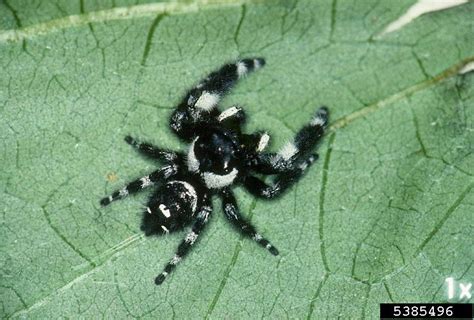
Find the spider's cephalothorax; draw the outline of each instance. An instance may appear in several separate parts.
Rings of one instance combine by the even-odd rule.
[[[178,247],[175,255],[155,280],[155,284],[161,284],[169,274],[188,253],[207,223],[212,212],[211,196],[216,195],[221,196],[224,215],[240,232],[249,237],[268,250],[274,255],[278,255],[278,250],[253,227],[240,213],[231,187],[240,184],[256,197],[271,199],[279,196],[299,179],[307,168],[318,158],[313,152],[317,143],[323,135],[328,121],[328,110],[323,106],[317,111],[309,123],[299,130],[293,141],[288,143],[275,153],[264,152],[269,142],[269,136],[265,131],[245,135],[241,130],[245,120],[244,110],[236,105],[221,112],[218,108],[218,103],[240,78],[252,71],[260,68],[266,63],[260,57],[227,64],[211,74],[189,91],[173,113],[170,120],[170,127],[180,139],[191,144],[186,153],[165,150],[148,143],[139,142],[128,135],[124,140],[145,156],[163,162],[163,167],[131,183],[100,201],[103,206],[150,186],[156,187],[144,211],[141,228],[147,236],[165,234],[191,226],[191,229]],[[274,179],[270,185],[254,175],[273,175]]]

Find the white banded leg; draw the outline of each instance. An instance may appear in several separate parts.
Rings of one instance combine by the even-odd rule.
[[[169,162],[176,160],[178,157],[178,153],[171,151],[158,147],[146,142],[140,142],[130,136],[126,136],[125,141],[133,147],[139,152],[143,155],[153,159],[163,160]]]
[[[318,158],[317,154],[312,154],[306,159],[297,163],[293,169],[286,171],[278,173],[273,183],[269,185],[264,182],[260,179],[253,176],[249,176],[245,178],[244,182],[244,186],[249,192],[255,196],[262,198],[271,199],[279,196],[285,192],[289,188],[299,180],[310,165]]]
[[[244,77],[249,73],[260,68],[265,65],[265,60],[262,58],[246,58],[233,63],[227,64],[223,66],[218,70],[210,74],[207,78],[202,81],[193,89],[187,94],[187,103],[189,107],[194,107],[199,110],[208,111],[214,108],[228,91],[233,87],[238,80]]]
[[[163,271],[155,279],[155,284],[159,285],[163,283],[167,276],[175,269],[177,264],[189,253],[192,247],[198,238],[199,235],[202,231],[206,225],[209,219],[212,209],[209,205],[205,205],[199,210],[194,223],[192,229],[181,242],[174,256],[168,263],[165,267]]]
[[[275,256],[279,254],[278,250],[266,239],[260,234],[256,230],[251,223],[247,221],[240,213],[234,196],[229,189],[225,189],[221,192],[222,200],[223,210],[227,219],[244,235],[250,238],[266,249]]]
[[[177,167],[174,165],[168,165],[145,176],[139,179],[133,181],[128,184],[123,188],[114,192],[107,197],[101,199],[100,204],[103,206],[107,206],[113,201],[125,198],[130,194],[134,194],[141,190],[150,186],[157,182],[164,180],[177,173]]]
[[[215,109],[221,100],[226,94],[236,83],[240,79],[247,75],[247,74],[264,66],[265,62],[263,58],[250,58],[243,59],[233,63],[226,64],[216,71],[212,73],[188,92],[171,117],[170,124],[171,128],[182,138],[187,141],[191,140],[194,130],[194,126],[207,115],[217,112],[216,117],[219,113]]]
[[[315,147],[324,134],[328,121],[328,111],[326,107],[321,107],[315,114],[311,121],[301,129],[297,133],[293,141],[287,143],[276,153],[260,155],[258,163],[255,169],[261,173],[268,174],[291,171],[297,168],[303,157],[312,152]]]

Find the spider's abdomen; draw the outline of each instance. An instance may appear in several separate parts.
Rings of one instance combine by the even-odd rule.
[[[143,214],[141,229],[146,235],[167,233],[179,230],[188,225],[192,220],[196,210],[199,198],[195,189],[189,182],[178,180],[168,182],[157,189],[151,197]]]

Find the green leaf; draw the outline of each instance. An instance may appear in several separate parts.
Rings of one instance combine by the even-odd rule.
[[[160,3],[129,1],[27,1],[4,1],[0,3],[0,126],[1,140],[0,201],[3,214],[1,230],[1,316],[16,318],[132,318],[378,318],[378,303],[448,301],[445,278],[453,277],[459,282],[473,282],[473,167],[474,74],[458,72],[474,60],[472,2],[458,7],[421,16],[398,31],[380,36],[383,29],[407,10],[415,1],[366,0],[362,1],[242,1],[167,1]],[[279,249],[281,256],[275,257],[235,232],[223,218],[218,200],[211,225],[194,250],[161,287],[152,281],[172,255],[183,234],[146,238],[139,231],[140,216],[147,192],[100,209],[99,199],[134,178],[153,170],[157,165],[140,157],[122,141],[127,133],[173,149],[186,148],[170,132],[167,122],[172,109],[189,87],[223,63],[247,56],[264,56],[267,67],[243,80],[223,104],[243,104],[249,116],[248,132],[262,128],[272,134],[272,148],[276,150],[309,120],[319,104],[329,106],[332,126],[319,150],[320,160],[294,188],[278,201],[258,201],[238,187],[236,191],[241,209]]]

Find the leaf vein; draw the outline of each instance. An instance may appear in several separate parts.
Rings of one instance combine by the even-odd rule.
[[[414,256],[417,256],[425,247],[438,232],[443,226],[448,219],[459,206],[462,202],[468,193],[470,192],[474,185],[474,182],[471,182],[471,183],[461,194],[448,209],[445,214],[434,227],[432,230],[416,250]]]
[[[242,24],[244,19],[246,15],[246,7],[245,2],[243,5],[242,3],[241,9],[240,18],[233,36],[235,44],[238,50],[239,46],[238,39]]]
[[[154,35],[155,32],[158,26],[163,19],[166,15],[166,13],[162,13],[164,14],[158,14],[152,23],[148,32],[146,42],[142,59],[141,64],[143,66],[145,66],[149,53]]]
[[[214,297],[204,318],[209,319],[217,303],[226,284],[230,274],[236,262],[242,248],[243,235],[241,235],[239,240],[235,247],[234,252],[229,265],[225,270],[223,279],[221,281]],[[253,211],[256,206],[257,201],[255,198],[252,203],[250,208],[249,221],[253,215]]]
[[[324,206],[325,196],[328,178],[328,171],[332,150],[332,146],[335,139],[336,133],[332,133],[330,137],[329,136],[328,149],[324,160],[323,167],[321,188],[319,200],[319,218],[318,216],[319,223],[318,227],[319,231],[320,248],[321,256],[324,268],[326,272],[330,272],[327,260],[326,254],[326,250],[324,240]]]
[[[41,23],[21,28],[8,30],[0,32],[0,42],[19,41],[30,38],[43,35],[64,29],[86,25],[90,23],[132,19],[146,17],[163,14],[175,15],[176,14],[184,14],[198,11],[202,9],[218,9],[224,7],[232,7],[244,4],[259,1],[257,0],[232,0],[228,1],[223,0],[211,3],[188,3],[170,2],[152,3],[125,7],[121,7],[75,15],[71,15]]]
[[[310,306],[309,307],[309,311],[307,316],[306,319],[310,319],[314,311],[315,302],[319,296],[322,288],[329,276],[329,274],[330,273],[326,272],[322,280],[319,284],[311,300]]]
[[[463,67],[469,63],[474,62],[474,56],[471,56],[450,67],[434,77],[409,87],[380,100],[366,106],[336,120],[330,127],[330,131],[334,131],[337,129],[345,127],[349,124],[358,119],[366,116],[390,105],[397,101],[401,100],[420,91],[435,85],[440,82],[457,74]]]

